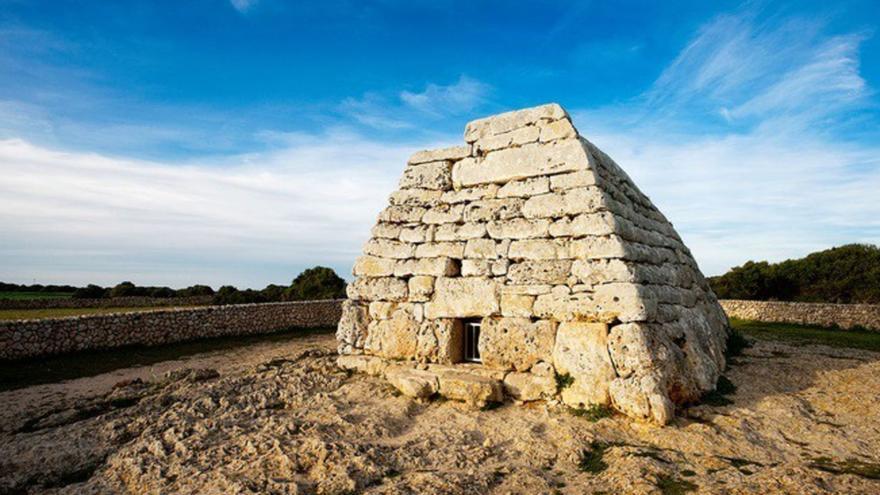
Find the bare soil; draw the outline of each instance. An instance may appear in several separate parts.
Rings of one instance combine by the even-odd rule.
[[[725,398],[683,411],[673,425],[662,428],[634,423],[620,415],[592,422],[552,403],[510,404],[482,412],[451,401],[416,402],[400,395],[380,379],[346,373],[335,368],[335,339],[330,335],[309,335],[302,338],[221,351],[59,383],[33,386],[0,393],[0,493],[114,494],[355,493],[389,494],[626,493],[761,493],[880,493],[880,352],[760,341],[736,359],[727,376],[738,389]]]

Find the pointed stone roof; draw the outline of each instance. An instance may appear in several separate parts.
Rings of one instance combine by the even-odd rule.
[[[466,126],[464,146],[414,153],[404,170],[397,191],[392,193],[355,265],[338,331],[339,351],[357,368],[386,369],[376,360],[395,361],[394,369],[382,371],[399,388],[411,391],[413,382],[420,394],[439,392],[456,398],[463,339],[462,320],[481,322],[479,375],[498,382],[484,396],[498,399],[502,393],[524,401],[556,396],[569,405],[607,404],[630,416],[665,424],[673,417],[675,405],[693,401],[713,388],[723,368],[728,321],[693,258],[668,221],[611,158],[578,134],[566,112],[555,103],[472,121]],[[428,364],[411,376],[401,372],[407,362]],[[554,375],[571,376],[571,384],[557,391]]]

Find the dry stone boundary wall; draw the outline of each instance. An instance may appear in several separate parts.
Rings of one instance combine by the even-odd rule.
[[[0,299],[0,309],[45,309],[68,308],[106,308],[170,306],[190,306],[207,305],[211,303],[213,296],[199,296],[166,298],[144,297],[134,296],[132,297],[100,298],[90,299],[58,298],[15,300],[17,299]]]
[[[729,317],[756,321],[816,325],[828,327],[835,326],[845,329],[860,327],[880,332],[880,305],[858,304],[837,304],[740,300],[720,300],[721,305]]]
[[[73,317],[0,322],[0,361],[52,355],[86,350],[107,349],[129,345],[151,346],[212,337],[269,333],[293,327],[307,328],[334,327],[340,319],[342,299],[313,301],[249,304],[170,309]]]

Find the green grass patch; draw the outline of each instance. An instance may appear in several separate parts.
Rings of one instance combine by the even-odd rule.
[[[657,485],[663,495],[681,495],[695,491],[698,487],[697,485],[691,482],[677,478],[673,476],[663,476],[658,479],[658,483]]]
[[[555,376],[557,391],[560,391],[571,386],[574,382],[574,378],[568,373],[562,374],[557,373]]]
[[[132,346],[100,351],[85,351],[78,353],[5,362],[0,362],[0,391],[12,390],[29,386],[98,375],[120,369],[136,366],[146,366],[160,362],[185,358],[197,354],[235,349],[270,342],[284,342],[310,335],[335,332],[335,328],[321,328],[319,329],[291,329],[270,334],[212,338],[152,347]]]
[[[188,307],[196,307],[194,306],[162,306],[160,307],[125,307],[107,308],[103,307],[97,308],[64,308],[0,310],[0,321],[5,320],[26,320],[31,319],[54,318],[77,316],[94,315],[125,312],[141,312],[162,309],[168,309]]]
[[[73,292],[48,292],[6,291],[0,291],[0,299],[22,300],[45,299],[64,299],[72,297]]]
[[[610,407],[606,405],[599,405],[595,404],[585,408],[567,408],[568,412],[574,416],[583,418],[595,423],[601,419],[610,417],[614,415],[614,410]]]
[[[809,344],[824,345],[832,347],[859,349],[880,352],[880,331],[831,329],[817,326],[759,322],[755,321],[731,319],[731,325],[734,330],[745,336],[759,340],[782,342],[796,344]]]
[[[603,460],[604,454],[610,446],[604,442],[592,441],[590,447],[582,451],[581,458],[578,466],[581,471],[596,474],[600,473],[608,468],[608,464]]]

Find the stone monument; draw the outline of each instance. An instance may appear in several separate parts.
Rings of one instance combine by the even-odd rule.
[[[608,405],[631,417],[665,424],[673,418],[676,405],[695,401],[714,387],[725,366],[724,353],[729,326],[725,315],[691,255],[670,223],[610,157],[578,134],[566,112],[556,103],[475,120],[466,126],[464,146],[414,153],[356,262],[338,330],[340,366],[386,377],[400,392],[417,398],[439,394],[479,405],[509,397],[518,401],[557,399],[573,407]]]

